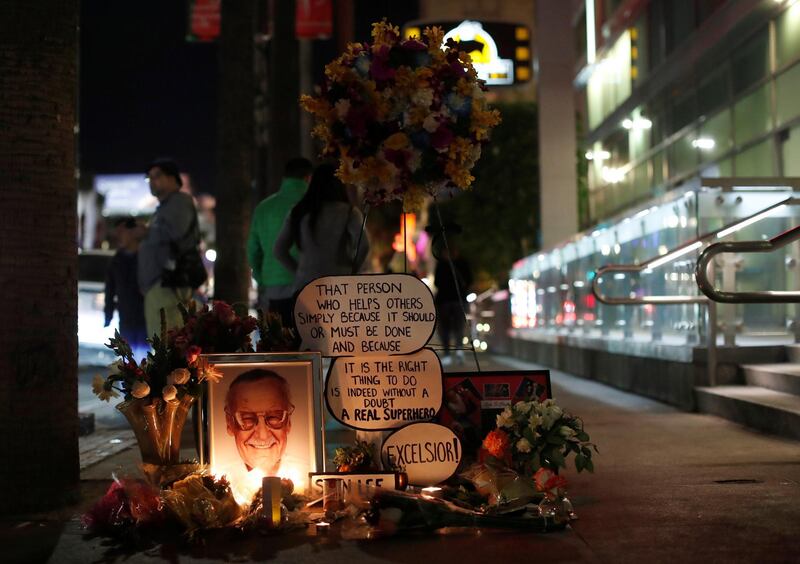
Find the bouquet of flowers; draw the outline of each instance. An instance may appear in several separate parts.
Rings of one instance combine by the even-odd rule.
[[[542,467],[549,469],[557,473],[560,466],[566,468],[566,458],[574,452],[575,469],[579,472],[586,470],[593,473],[592,453],[597,449],[584,429],[581,419],[563,411],[551,398],[543,402],[533,401],[522,401],[507,407],[497,416],[497,428],[489,433],[483,441],[483,447],[490,456],[504,463],[524,476],[531,476]]]
[[[323,155],[341,160],[337,175],[345,183],[364,188],[366,201],[372,205],[402,198],[407,209],[417,209],[427,195],[435,195],[437,190],[448,187],[468,188],[474,178],[470,173],[492,128],[500,121],[499,111],[487,108],[485,83],[479,79],[467,53],[459,50],[452,40],[442,47],[443,31],[436,27],[424,29],[423,36],[402,40],[397,27],[384,21],[373,24],[372,43],[351,43],[341,56],[326,66],[324,82],[316,96],[301,96],[301,105],[317,119],[312,133],[323,141]]]
[[[111,365],[111,370],[105,379],[98,375],[94,378],[93,389],[100,399],[107,401],[122,394],[125,400],[161,397],[165,401],[179,400],[186,395],[197,398],[200,393],[200,384],[205,380],[218,381],[221,375],[212,365],[200,362],[199,355],[203,353],[253,351],[250,335],[256,326],[256,320],[248,316],[239,316],[230,305],[217,300],[211,309],[206,305],[199,312],[194,305],[182,309],[185,325],[181,328],[161,332],[161,336],[153,336],[149,341],[153,348],[141,362],[137,362],[129,345],[117,332],[106,346],[114,351],[120,358]]]

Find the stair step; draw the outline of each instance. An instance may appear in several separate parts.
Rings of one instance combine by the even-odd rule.
[[[771,389],[777,391],[793,394],[800,396],[800,363],[781,363],[779,364],[760,364],[742,365],[742,369],[744,374],[746,383],[753,386],[757,386]]]
[[[794,363],[800,363],[800,344],[793,344],[785,346],[788,361]]]
[[[800,440],[800,396],[756,386],[719,386],[717,387],[699,387],[695,389],[698,410],[702,413],[716,415],[755,429],[793,439]]]

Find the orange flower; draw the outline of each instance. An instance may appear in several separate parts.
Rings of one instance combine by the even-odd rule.
[[[508,452],[510,445],[508,434],[502,430],[496,428],[487,435],[483,442],[483,447],[493,456],[497,458],[504,458]]]

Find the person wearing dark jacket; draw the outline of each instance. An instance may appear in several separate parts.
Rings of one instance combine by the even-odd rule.
[[[451,363],[450,353],[451,347],[456,350],[456,361],[461,362],[464,356],[462,350],[465,325],[465,317],[464,310],[466,293],[472,283],[472,275],[469,263],[459,255],[458,248],[451,246],[451,254],[447,250],[443,250],[435,268],[434,281],[437,291],[435,297],[435,303],[437,311],[437,324],[440,338],[444,347],[442,364],[447,365]],[[450,262],[450,254],[452,255],[452,269]],[[452,274],[455,270],[455,280]]]
[[[111,261],[107,272],[105,286],[105,326],[110,326],[115,310],[119,315],[119,332],[131,346],[137,357],[148,348],[146,340],[147,336],[144,309],[144,301],[137,282],[138,253],[139,241],[142,235],[142,228],[132,217],[118,222],[116,228],[119,244],[118,249]]]

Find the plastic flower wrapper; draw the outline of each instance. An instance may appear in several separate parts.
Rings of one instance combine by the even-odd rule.
[[[165,504],[185,528],[187,533],[190,537],[199,530],[225,527],[233,524],[241,517],[241,509],[234,498],[228,482],[224,477],[217,480],[210,476],[203,475],[199,473],[194,473],[173,484],[171,489],[163,491],[162,495]]]
[[[507,466],[492,459],[488,459],[481,462],[475,463],[463,472],[460,477],[471,482],[478,492],[488,497],[489,506],[494,510],[511,510],[521,507],[534,500],[538,501],[542,497],[532,479],[522,476]]]
[[[81,517],[81,522],[83,526],[93,533],[114,535],[126,533],[131,527],[162,523],[165,519],[165,514],[158,490],[145,482],[131,479],[119,479],[115,477],[106,493],[88,512]]]
[[[365,516],[371,528],[366,531],[366,538],[378,537],[411,532],[436,530],[448,527],[477,527],[502,528],[542,532],[562,528],[551,520],[535,515],[520,517],[510,517],[490,515],[467,509],[445,500],[429,498],[411,493],[389,490],[378,490],[372,500],[368,511]]]

